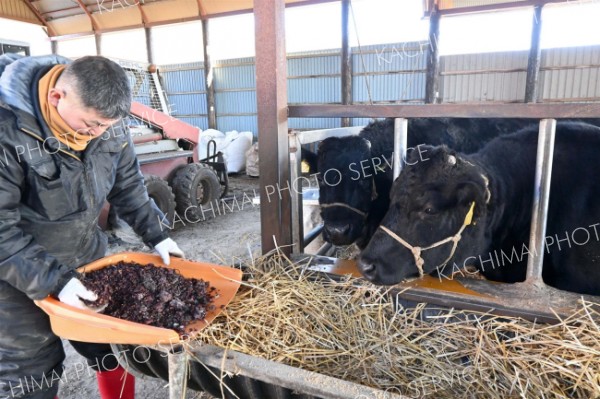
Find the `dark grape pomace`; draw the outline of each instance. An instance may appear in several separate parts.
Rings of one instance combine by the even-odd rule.
[[[192,321],[204,319],[207,311],[214,309],[213,301],[217,294],[216,289],[201,279],[187,279],[180,275],[177,270],[159,267],[152,264],[144,265],[133,263],[121,262],[98,270],[85,273],[82,281],[86,287],[98,295],[98,300],[93,302],[86,301],[90,306],[99,307],[108,305],[102,313],[114,317],[148,325],[172,329],[182,334],[186,325]]]

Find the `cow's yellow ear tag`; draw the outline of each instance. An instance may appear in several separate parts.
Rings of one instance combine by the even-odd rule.
[[[301,173],[310,173],[310,165],[304,160],[302,161],[301,162]]]
[[[467,214],[464,221],[463,225],[467,226],[471,224],[472,222],[475,204],[475,201],[473,201]]]

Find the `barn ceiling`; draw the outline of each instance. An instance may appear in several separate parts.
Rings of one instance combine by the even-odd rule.
[[[121,30],[175,23],[227,15],[252,12],[254,0],[0,0],[0,17],[37,24],[45,27],[49,37],[57,39]],[[423,0],[426,16],[436,7],[444,15],[503,9],[508,8],[532,6],[541,4],[574,1],[572,0]],[[287,6],[314,4],[341,0],[285,0]]]
[[[252,12],[253,6],[253,0],[0,0],[0,17],[9,19],[22,21],[45,26],[49,37],[57,39],[119,30],[139,28],[215,17],[234,14]],[[340,0],[286,0],[286,5],[305,5]]]

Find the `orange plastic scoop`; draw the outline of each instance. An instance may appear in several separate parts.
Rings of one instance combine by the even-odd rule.
[[[150,326],[132,322],[76,308],[65,304],[51,297],[34,302],[49,315],[52,329],[55,334],[63,338],[86,342],[143,345],[174,344],[179,343],[182,339],[176,331],[169,329]],[[213,301],[214,309],[207,312],[205,319],[192,321],[186,328],[186,332],[189,337],[193,337],[197,331],[205,327],[212,322],[228,303],[232,300],[240,286],[242,274],[241,270],[209,263],[195,262],[173,257],[170,265],[164,265],[160,256],[143,253],[120,253],[103,258],[79,268],[79,272],[83,273],[103,268],[121,262],[133,262],[143,265],[151,263],[156,266],[176,269],[186,278],[202,279],[217,289],[218,297]]]

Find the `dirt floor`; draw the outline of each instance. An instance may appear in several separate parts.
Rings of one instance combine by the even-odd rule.
[[[240,260],[260,255],[260,214],[258,205],[252,205],[248,200],[258,193],[258,179],[241,175],[230,177],[230,189],[227,196],[234,196],[238,201],[219,213],[215,211],[215,218],[206,214],[207,219],[196,223],[176,223],[176,227],[170,234],[184,252],[187,259],[229,265]],[[59,399],[94,399],[99,397],[94,374],[80,371],[84,369],[85,360],[74,351],[67,341],[64,341],[67,357],[64,365],[67,378],[63,378],[64,383],[60,386]],[[112,242],[109,249],[109,254],[127,251],[152,252],[126,225],[108,232]],[[167,381],[143,376],[136,379],[136,397],[146,399],[169,399],[169,393]],[[185,399],[205,399],[210,397],[199,392],[189,391]]]

